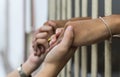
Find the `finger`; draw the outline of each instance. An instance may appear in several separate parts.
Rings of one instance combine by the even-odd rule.
[[[44,31],[53,31],[53,28],[50,26],[44,25],[46,26],[42,26],[39,31],[43,32]]]
[[[40,32],[47,32],[48,33],[48,37],[46,38],[49,38],[53,33],[54,35],[54,30],[52,26],[48,26],[46,25],[42,27],[41,26]]]
[[[42,52],[41,51],[38,47],[37,49],[37,53],[36,51],[37,56],[40,56]]]
[[[48,24],[51,26],[56,26],[56,23],[52,21],[48,21]]]
[[[35,38],[38,39],[43,39],[48,37],[48,33],[47,32],[44,32],[36,34]]]
[[[41,45],[45,47],[46,50],[49,46],[48,43],[49,42],[45,39],[38,39],[36,40],[37,46],[41,46]]]
[[[62,32],[64,28],[57,28],[55,33],[57,34]]]
[[[57,36],[56,35],[52,35],[51,37],[51,41],[49,43],[50,46],[56,42],[57,40]]]
[[[73,35],[74,37],[73,33],[73,29],[72,26],[68,26],[66,30],[65,31],[63,38],[60,44],[64,47],[65,47],[69,48],[71,45],[73,41]]]

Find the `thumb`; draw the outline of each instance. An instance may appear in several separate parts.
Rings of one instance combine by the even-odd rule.
[[[73,27],[72,26],[68,26],[65,31],[63,38],[60,44],[64,47],[67,48],[69,48],[71,45],[73,41],[74,36],[73,31]]]

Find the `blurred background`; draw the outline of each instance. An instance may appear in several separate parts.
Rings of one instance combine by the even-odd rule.
[[[34,31],[35,30],[41,26],[42,26],[43,23],[49,19],[56,20],[64,19],[68,19],[74,17],[82,17],[92,16],[92,0],[0,0],[0,77],[4,77],[11,71],[15,69],[22,63],[26,60],[28,55],[30,51],[31,44],[32,34]],[[74,57],[72,58],[61,72],[59,76],[60,77],[79,77],[83,74],[81,73],[82,71],[85,73],[84,77],[90,77],[91,67],[92,63],[91,62],[91,46],[87,46],[85,50],[86,51],[88,51],[86,57],[85,55],[86,60],[84,58],[81,53],[82,51],[85,52],[80,48],[77,50],[80,52],[76,52]],[[120,39],[118,38],[113,38],[112,47],[112,71],[113,77],[120,77],[120,52]],[[105,59],[104,50],[104,42],[98,44],[98,71],[97,73],[98,77],[104,77],[104,57]],[[120,0],[112,0],[112,7],[111,10],[112,14],[120,14]],[[98,7],[96,11],[98,12],[98,16],[104,16],[104,12],[105,12],[104,8],[106,4],[105,4],[104,0],[98,0]],[[86,61],[85,67],[83,67],[84,65],[85,64],[82,65],[82,60]],[[83,68],[85,69],[81,70],[82,66]],[[108,0],[108,2],[111,1],[111,0]]]
[[[47,0],[0,0],[0,77],[6,77],[7,73],[15,69],[22,63],[26,60],[27,56],[27,46],[29,46],[28,49],[29,51],[30,45],[31,40],[30,40],[29,44],[27,39],[31,39],[31,33],[34,30],[42,25],[47,19]]]

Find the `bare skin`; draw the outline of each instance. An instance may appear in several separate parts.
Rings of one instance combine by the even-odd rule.
[[[38,36],[34,38],[33,43],[33,47],[36,52],[40,50],[43,52],[47,50],[48,52],[49,48],[48,50],[49,46],[48,41],[47,41],[50,37],[51,35],[55,34],[56,29],[59,28],[64,28],[65,24],[70,21],[83,20],[87,20],[92,18],[88,17],[79,17],[77,18],[72,18],[68,20],[50,20],[46,22],[45,22],[43,26],[37,30],[36,34],[39,34],[37,35]],[[41,40],[45,42],[44,43],[42,46],[39,42],[40,42],[42,41],[37,39],[42,37],[40,37],[41,35],[41,34],[38,33],[42,32],[43,34],[42,35],[45,35],[48,37],[44,40]],[[45,44],[47,45],[44,45]]]
[[[65,26],[64,30],[65,30],[66,27],[71,26],[73,27],[74,32],[75,36],[73,44],[73,46],[79,46],[88,45],[98,42],[102,41],[109,38],[110,36],[110,34],[106,28],[104,23],[98,18],[96,19],[85,20],[79,21],[72,21],[65,24]],[[104,19],[108,24],[112,32],[112,35],[119,34],[120,34],[120,26],[119,28],[120,22],[119,23],[120,17],[120,15],[110,15],[112,16],[103,17]],[[58,39],[59,40],[55,43],[57,44],[58,41],[62,39],[64,33],[65,32],[63,31]]]
[[[74,35],[73,33],[73,29],[72,27],[68,27],[66,30],[62,41],[51,50],[47,55],[45,59],[45,61],[43,58],[43,56],[41,56],[45,54],[39,54],[38,53],[35,55],[33,55],[37,52],[33,51],[35,52],[31,54],[28,59],[23,65],[22,67],[24,71],[27,75],[30,75],[40,64],[41,66],[41,62],[43,61],[44,60],[43,64],[43,66],[41,70],[39,71],[35,77],[57,77],[57,75],[61,70],[63,67],[71,57],[72,55],[73,57],[74,52],[68,51],[70,50],[74,51],[75,49],[76,48],[71,48],[71,46],[73,39]],[[17,70],[14,71],[7,76],[8,77],[19,77],[19,74]],[[37,55],[39,56],[36,56]],[[58,58],[55,58],[56,57]]]
[[[64,35],[63,40],[50,51],[47,55],[43,63],[43,66],[39,73],[34,77],[57,77],[58,74],[64,66],[73,55],[76,48],[72,47],[71,46],[73,39],[74,35],[73,34],[73,30],[70,26],[69,28],[67,28]]]

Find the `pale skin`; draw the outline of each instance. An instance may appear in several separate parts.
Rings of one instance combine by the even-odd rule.
[[[101,40],[107,39],[108,37],[110,37],[110,34],[106,30],[103,22],[98,19],[94,19],[94,20],[82,20],[82,21],[77,20],[77,21],[70,21],[70,22],[65,23],[65,25],[62,26],[65,26],[64,30],[66,29],[67,26],[72,26],[73,27],[73,31],[75,35],[74,36],[73,46],[82,46],[82,45],[87,45],[101,41]],[[105,20],[109,24],[110,29],[111,29],[112,33],[114,35],[114,34],[120,34],[120,28],[119,25],[120,25],[119,19],[120,20],[120,15],[111,15],[111,16],[104,17]],[[54,77],[56,76],[56,74],[58,74],[58,72],[60,71],[59,68],[57,69],[54,67],[55,65],[53,66],[53,69],[56,69],[56,70],[53,70],[54,71],[54,73],[55,74]],[[51,24],[52,28],[54,27],[56,28],[55,26],[56,26],[55,22],[50,21],[51,23],[55,24],[55,25],[53,25]],[[44,73],[43,77],[45,75],[46,72],[45,71],[50,71],[50,70],[46,70],[44,69],[44,70],[40,70],[43,71],[42,73]],[[59,39],[59,38],[63,38],[63,35],[64,35],[64,31],[60,33],[61,35],[60,35],[61,37],[58,38]],[[46,67],[52,68],[52,66],[50,67],[50,65],[46,65],[46,63],[44,64],[44,62],[42,63],[47,66]],[[41,55],[41,52],[37,52],[37,54],[36,55],[40,56]],[[38,44],[41,44],[40,41],[35,42]],[[43,46],[46,46],[46,48],[45,48],[47,50],[48,46],[47,46],[48,44],[47,45],[43,45]],[[38,73],[38,76],[42,74],[40,74],[42,72]],[[57,36],[55,35],[53,38]],[[61,70],[62,66],[60,67]],[[53,30],[50,30],[50,31],[53,31]],[[50,75],[52,77],[53,75]],[[78,35],[78,37],[76,37]],[[39,37],[37,39],[39,39]],[[52,33],[51,33],[52,36]],[[58,71],[55,71],[58,70]],[[76,26],[76,25],[78,25]],[[91,36],[89,37],[89,36]],[[54,41],[55,42],[55,40]],[[63,64],[64,65],[64,63]],[[13,75],[13,76],[15,76]],[[97,25],[97,26],[96,26]],[[54,33],[54,32],[53,32]],[[47,38],[48,39],[48,38]],[[56,38],[55,39],[56,39]],[[52,39],[53,40],[53,39]],[[47,40],[46,40],[47,41]],[[56,40],[57,41],[57,40]],[[52,43],[52,42],[51,42]],[[39,49],[38,49],[39,50]],[[57,73],[56,72],[57,72]],[[16,76],[17,77],[17,76]],[[46,77],[47,77],[47,76]]]
[[[43,67],[38,74],[34,77],[53,77],[57,76],[57,75],[65,64],[66,64],[69,59],[73,54],[75,52],[70,52],[69,49],[71,46],[73,38],[73,31],[72,27],[68,27],[68,28],[65,33],[63,40],[50,51],[47,55],[43,63]],[[43,54],[39,54],[34,51],[34,53],[32,53],[28,59],[23,65],[23,67],[22,67],[26,74],[29,75],[40,65],[41,65],[42,60],[43,62],[43,57],[45,53]],[[7,76],[8,77],[19,77],[18,71],[16,70],[14,71]],[[75,48],[72,48],[73,51]],[[57,58],[53,58],[55,57],[57,56]],[[64,61],[62,60],[65,59]],[[60,67],[55,67],[58,66]],[[50,69],[52,70],[47,70]],[[64,49],[61,49],[62,48]]]
[[[70,28],[66,28],[68,29],[66,30],[62,41],[51,50],[47,55],[43,63],[43,67],[40,71],[36,76],[37,77],[57,77],[58,73],[60,72],[63,67],[71,57],[72,55],[73,57],[74,51],[76,48],[71,47],[72,41],[74,36],[72,30],[72,28],[68,27]]]

